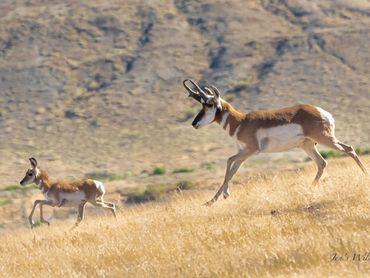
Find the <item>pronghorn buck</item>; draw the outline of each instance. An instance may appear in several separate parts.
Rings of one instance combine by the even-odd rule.
[[[28,184],[35,183],[42,192],[46,199],[47,200],[37,200],[35,201],[31,212],[29,216],[29,220],[32,229],[34,227],[33,216],[35,210],[38,204],[40,208],[40,222],[48,224],[50,223],[43,218],[43,206],[46,205],[54,207],[69,207],[78,206],[78,215],[76,223],[76,227],[83,219],[84,215],[84,209],[87,202],[91,203],[92,205],[102,207],[111,211],[116,218],[116,210],[114,204],[104,201],[103,198],[105,191],[103,184],[99,181],[88,179],[79,180],[70,182],[66,181],[60,181],[52,182],[46,172],[38,167],[37,159],[33,158],[29,158],[31,166],[27,171],[24,177],[20,183],[23,187]]]
[[[216,87],[212,86],[201,89],[199,85],[192,80],[186,79],[182,83],[191,97],[201,103],[203,107],[197,115],[192,123],[193,127],[197,129],[216,121],[236,141],[238,148],[238,153],[230,157],[227,161],[227,166],[224,181],[222,185],[211,200],[205,204],[209,205],[213,204],[219,197],[222,192],[225,199],[230,195],[228,183],[244,161],[251,156],[260,153],[269,153],[286,151],[297,147],[303,149],[310,158],[317,164],[318,170],[315,178],[313,184],[317,183],[322,175],[327,163],[317,150],[316,145],[318,143],[347,154],[354,159],[363,172],[367,173],[366,169],[359,159],[353,147],[338,141],[334,134],[335,124],[334,119],[330,113],[319,107],[307,104],[301,104],[290,107],[275,110],[261,111],[256,111],[248,113],[243,113],[236,110],[227,102],[220,97],[220,93]],[[187,85],[188,81],[192,84],[193,88]]]

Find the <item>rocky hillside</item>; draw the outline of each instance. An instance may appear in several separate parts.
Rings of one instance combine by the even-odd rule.
[[[285,106],[300,102],[314,103],[332,112],[337,121],[338,137],[357,146],[370,146],[370,98],[370,5],[368,1],[291,0],[231,1],[189,1],[185,0],[157,1],[114,0],[104,1],[3,0],[0,7],[0,182],[17,181],[27,164],[26,158],[32,155],[48,163],[48,167],[56,172],[79,176],[89,171],[108,171],[118,173],[140,173],[157,165],[165,165],[169,168],[191,165],[195,167],[211,161],[222,160],[233,153],[232,144],[216,125],[197,132],[190,125],[190,119],[197,109],[197,104],[187,98],[181,83],[183,78],[190,77],[203,83],[211,83],[217,86],[236,107],[243,110],[264,109]]]

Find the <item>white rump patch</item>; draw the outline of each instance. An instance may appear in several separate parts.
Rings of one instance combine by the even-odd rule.
[[[326,122],[330,124],[333,128],[334,130],[335,126],[335,121],[333,117],[330,113],[323,109],[319,107],[316,107],[316,108],[319,112],[321,116],[322,119]]]
[[[103,183],[99,181],[94,180],[96,187],[98,190],[102,195],[105,194],[106,191],[105,190]]]
[[[86,196],[84,192],[80,191],[76,192],[72,192],[68,193],[64,192],[59,193],[59,197],[60,201],[61,201],[65,200],[63,206],[75,206],[79,204],[84,200],[86,200]]]
[[[287,125],[282,125],[274,127],[268,128],[261,128],[257,130],[256,135],[259,146],[260,152],[279,152],[288,150],[299,146],[301,142],[305,139],[303,131],[302,126],[298,124],[285,124]]]

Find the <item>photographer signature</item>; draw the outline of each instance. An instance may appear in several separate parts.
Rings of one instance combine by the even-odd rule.
[[[355,252],[351,253],[346,253],[342,254],[336,253],[332,254],[330,258],[330,261],[335,262],[339,262],[348,261],[364,263],[370,263],[370,252],[362,252],[364,253],[358,252]]]

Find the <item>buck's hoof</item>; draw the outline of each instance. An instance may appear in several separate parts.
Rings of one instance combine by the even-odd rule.
[[[212,199],[211,200],[203,204],[204,206],[208,206],[208,207],[212,205],[213,205],[213,203],[217,200]]]
[[[225,200],[226,199],[230,196],[230,193],[228,192],[223,192],[223,196]]]

